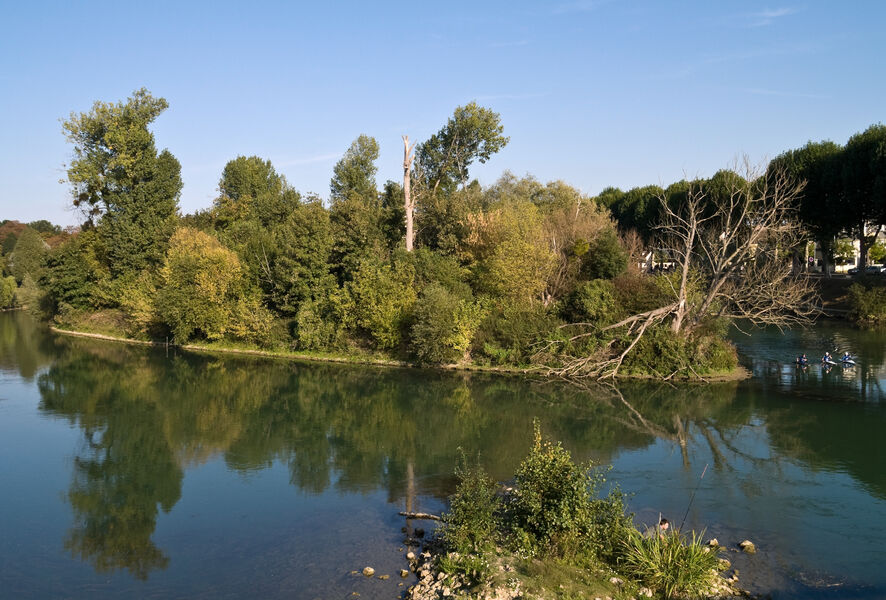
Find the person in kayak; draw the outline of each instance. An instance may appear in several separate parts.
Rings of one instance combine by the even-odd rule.
[[[805,353],[796,358],[796,363],[801,366],[805,366],[808,364],[808,360],[805,354]]]
[[[848,352],[844,352],[841,358],[842,363],[843,362],[854,362],[851,356]]]
[[[827,350],[821,360],[822,362],[823,363],[834,363],[833,359],[828,351]]]

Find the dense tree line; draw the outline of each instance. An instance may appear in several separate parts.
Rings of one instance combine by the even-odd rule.
[[[491,365],[543,365],[555,369],[580,356],[603,362],[620,355],[616,370],[658,374],[724,371],[735,366],[735,353],[722,337],[731,300],[724,294],[707,294],[715,281],[739,281],[746,265],[766,259],[780,272],[785,253],[761,251],[784,243],[773,234],[748,236],[759,228],[771,173],[785,173],[811,182],[814,176],[780,156],[769,175],[743,174],[725,169],[709,179],[622,191],[608,187],[595,199],[562,182],[545,183],[507,173],[487,187],[470,178],[471,164],[488,160],[508,142],[497,114],[473,103],[458,108],[438,133],[415,145],[405,141],[404,182],[376,182],[379,143],[369,135],[358,136],[333,168],[328,202],[299,193],[266,159],[242,155],[225,164],[213,206],[189,215],[179,215],[180,164],[168,150],[158,150],[149,126],[168,105],[141,89],[126,101],[113,104],[97,102],[88,113],[72,114],[63,126],[75,150],[68,172],[73,204],[84,211],[85,221],[78,234],[41,257],[30,279],[40,282],[40,309],[61,324],[150,339],[237,343],[304,352],[364,353],[428,364],[468,362]],[[659,236],[666,212],[682,219],[691,205],[703,240],[726,222],[738,196],[745,199],[742,227],[748,235],[729,236],[733,246],[753,240],[752,250],[716,267],[688,260],[700,251],[688,246],[682,281],[666,269],[675,266],[674,243]],[[881,193],[877,164],[863,163],[880,129],[873,128],[835,154],[854,158],[846,181],[868,177],[851,192],[857,196]],[[814,223],[812,205],[817,183],[812,181],[800,197],[795,187],[783,196],[795,199],[808,230],[823,235],[833,218]],[[642,327],[642,341],[630,316],[651,312],[658,316]],[[645,272],[650,259],[667,268],[655,276]],[[859,206],[864,221],[877,222],[880,217]],[[679,316],[658,309],[680,305]],[[786,211],[767,218],[792,219]],[[692,327],[673,326],[685,317]]]

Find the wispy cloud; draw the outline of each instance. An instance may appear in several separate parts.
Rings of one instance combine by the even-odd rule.
[[[775,90],[763,88],[745,88],[740,91],[749,94],[767,96],[788,97],[814,99],[827,99],[829,96],[818,94]]]
[[[783,7],[784,8],[768,9],[744,15],[749,21],[749,27],[759,27],[768,26],[774,23],[777,19],[794,14],[799,10],[795,8]]]
[[[756,48],[742,52],[728,53],[701,57],[694,62],[666,70],[658,74],[658,79],[668,79],[683,78],[693,75],[697,72],[720,64],[737,63],[781,56],[789,56],[813,53],[821,49],[814,43],[803,43],[778,46]]]

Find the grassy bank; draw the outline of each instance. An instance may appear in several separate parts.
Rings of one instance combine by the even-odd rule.
[[[282,359],[408,368],[432,368],[440,370],[475,372],[542,377],[548,377],[545,367],[539,366],[510,367],[480,365],[469,363],[429,366],[389,358],[383,355],[368,352],[352,353],[338,353],[314,351],[309,352],[278,349],[264,349],[249,344],[224,341],[178,345],[168,341],[147,340],[128,337],[123,331],[110,327],[86,323],[80,323],[76,329],[55,325],[49,327],[53,332],[64,335],[88,338],[112,342],[167,348],[171,347],[193,352],[248,355]],[[744,367],[738,366],[728,372],[706,375],[702,378],[678,378],[677,381],[690,382],[717,382],[743,380],[751,376]],[[619,374],[618,379],[655,380],[654,376]]]

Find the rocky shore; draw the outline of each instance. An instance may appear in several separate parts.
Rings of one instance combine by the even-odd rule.
[[[527,594],[524,580],[517,575],[519,558],[499,552],[489,562],[488,566],[494,573],[489,582],[478,585],[471,585],[464,575],[445,573],[440,567],[440,557],[456,558],[450,553],[446,554],[434,539],[425,542],[420,552],[409,552],[405,555],[410,571],[415,573],[418,581],[406,591],[405,598],[410,600],[468,599],[477,600],[514,600],[531,597],[541,600],[553,600],[562,596],[557,589]],[[750,593],[738,586],[738,570],[731,570],[731,562],[721,557],[719,570],[712,573],[713,585],[704,597],[708,600],[722,600],[738,598],[754,598]],[[601,571],[598,575],[602,585],[609,589],[608,594],[588,597],[597,600],[641,600],[655,596],[649,588],[634,585],[612,574]],[[747,541],[738,544],[734,550],[752,553],[753,544]],[[714,539],[709,542],[710,550],[717,552],[726,550]]]

